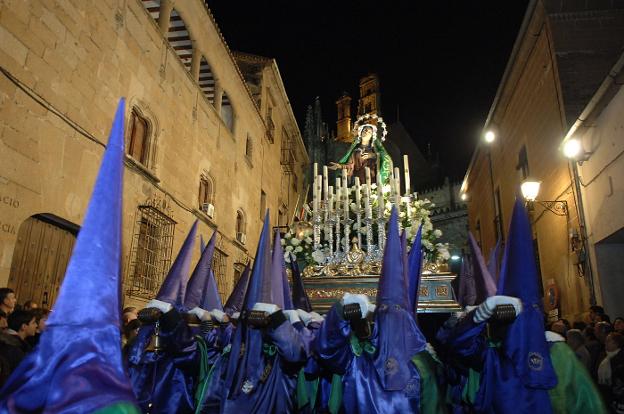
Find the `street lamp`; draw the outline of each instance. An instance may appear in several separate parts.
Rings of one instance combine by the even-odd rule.
[[[567,201],[563,200],[541,201],[536,201],[541,185],[541,181],[531,179],[527,179],[521,183],[521,191],[523,196],[527,203],[529,210],[533,210],[533,205],[536,203],[553,213],[560,216],[568,216],[568,210]]]
[[[467,201],[468,197],[467,193],[463,192],[460,195],[460,199],[463,201]]]
[[[490,144],[494,142],[496,138],[496,134],[492,130],[488,130],[484,135],[484,139],[486,143]]]
[[[561,145],[561,149],[565,157],[571,160],[581,163],[588,160],[592,153],[584,150],[581,140],[577,138],[571,137],[564,140]]]
[[[503,235],[502,227],[502,223],[500,223],[500,218],[498,213],[497,215],[496,199],[495,194],[493,174],[492,157],[492,146],[496,138],[496,134],[492,128],[486,131],[484,135],[484,140],[488,149],[488,158],[491,192],[492,202],[493,208],[495,235],[495,239]]]

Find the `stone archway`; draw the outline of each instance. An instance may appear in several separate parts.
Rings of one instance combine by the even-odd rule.
[[[8,284],[15,292],[18,299],[18,303],[23,304],[26,300],[31,300],[46,308],[51,308],[56,298],[69,261],[79,227],[72,223],[51,214],[38,214],[28,218],[20,225],[14,250]]]

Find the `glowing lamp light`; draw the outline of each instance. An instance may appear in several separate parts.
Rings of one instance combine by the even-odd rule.
[[[456,255],[452,255],[450,259],[453,261],[457,261],[460,260],[460,256]]]
[[[496,137],[495,133],[492,131],[490,130],[486,132],[484,136],[485,141],[489,144],[494,142]]]
[[[521,185],[521,191],[524,198],[528,201],[535,201],[539,193],[541,182],[534,180],[525,180]]]
[[[571,159],[577,159],[582,151],[582,145],[580,140],[575,138],[571,138],[564,141],[562,150],[565,157]]]
[[[460,198],[462,201],[466,201],[468,197],[466,193],[461,193]]]

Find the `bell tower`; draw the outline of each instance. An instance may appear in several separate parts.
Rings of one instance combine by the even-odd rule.
[[[380,98],[379,79],[377,74],[370,74],[360,79],[359,88],[360,95],[357,115],[360,116],[365,114],[374,115],[380,115]]]
[[[344,93],[336,102],[338,115],[337,120],[337,133],[336,140],[343,142],[352,142],[353,138],[351,134],[351,98],[348,94]]]

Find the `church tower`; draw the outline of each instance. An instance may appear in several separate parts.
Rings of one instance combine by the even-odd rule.
[[[351,97],[345,93],[336,101],[338,115],[337,120],[337,133],[336,140],[343,142],[352,142],[353,138],[351,134]]]
[[[357,115],[360,116],[365,114],[376,115],[381,115],[380,106],[380,96],[379,79],[376,74],[370,74],[361,78],[360,81],[359,88],[360,96]]]

